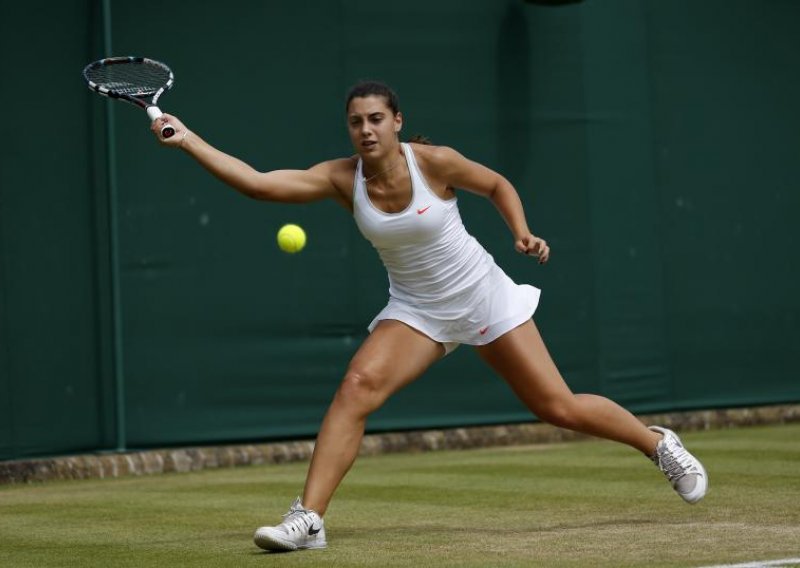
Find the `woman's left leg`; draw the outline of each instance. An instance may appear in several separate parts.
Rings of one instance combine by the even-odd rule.
[[[540,419],[556,426],[627,444],[639,450],[649,457],[654,455],[662,435],[649,429],[627,410],[605,397],[588,394],[573,394],[554,363],[533,321],[529,321],[490,343],[476,348],[479,354],[508,384],[525,405]]]

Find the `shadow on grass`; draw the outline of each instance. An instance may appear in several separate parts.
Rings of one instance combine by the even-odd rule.
[[[418,534],[468,534],[472,533],[506,535],[510,533],[527,534],[545,534],[562,532],[566,530],[579,530],[618,527],[622,529],[629,529],[630,527],[650,525],[662,525],[663,521],[657,519],[627,518],[625,519],[611,519],[569,523],[562,523],[537,527],[528,527],[516,529],[507,526],[487,527],[478,528],[474,526],[464,527],[455,526],[451,524],[441,525],[425,525],[424,527],[407,525],[381,525],[380,530],[392,534],[405,534],[409,535]],[[355,528],[337,527],[335,534],[337,540],[353,538],[359,538],[370,532],[369,528]]]

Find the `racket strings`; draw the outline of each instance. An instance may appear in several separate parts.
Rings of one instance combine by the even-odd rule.
[[[133,96],[144,96],[151,95],[168,85],[171,79],[171,74],[169,70],[154,64],[145,62],[127,62],[117,64],[97,66],[87,72],[87,79],[100,87],[121,94]]]

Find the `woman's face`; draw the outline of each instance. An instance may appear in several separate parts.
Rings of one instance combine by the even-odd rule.
[[[357,97],[352,99],[348,107],[347,119],[350,138],[356,152],[363,158],[379,159],[395,150],[398,143],[398,134],[402,126],[402,118],[401,113],[394,114],[391,108],[387,105],[384,97],[371,95],[366,97]]]

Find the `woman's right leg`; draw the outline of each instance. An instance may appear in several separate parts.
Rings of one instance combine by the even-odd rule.
[[[352,465],[358,453],[364,432],[367,416],[381,406],[388,397],[416,379],[444,354],[444,347],[423,334],[396,320],[382,320],[361,346],[351,361],[344,378],[324,418],[316,443],[306,480],[302,503],[304,508],[316,511],[320,516],[324,514],[336,489]]]

